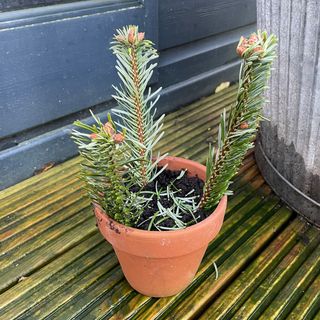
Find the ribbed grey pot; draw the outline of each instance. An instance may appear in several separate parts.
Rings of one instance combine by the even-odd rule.
[[[272,121],[262,123],[260,135],[256,150],[256,156],[257,162],[266,180],[280,197],[299,213],[303,215],[310,221],[320,226],[320,74],[320,58],[319,54],[320,46],[320,0],[257,0],[257,7],[258,27],[274,33],[279,37],[278,59],[275,63],[269,89],[267,95],[269,101],[264,107],[265,116]]]

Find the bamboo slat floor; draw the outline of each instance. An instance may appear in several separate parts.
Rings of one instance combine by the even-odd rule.
[[[173,297],[160,299],[145,297],[132,290],[124,278],[112,248],[103,239],[98,232],[89,202],[77,177],[79,158],[75,158],[0,192],[0,236],[1,242],[0,265],[0,319],[165,319],[320,319],[320,231],[309,225],[283,204],[267,185],[258,171],[252,151],[247,157],[233,184],[234,195],[229,197],[228,209],[223,227],[219,235],[209,246],[199,271],[191,285],[183,292]],[[216,132],[220,113],[225,108],[229,108],[235,97],[235,87],[231,87],[219,93],[203,99],[168,115],[165,124],[166,134],[159,147],[161,151],[203,162],[206,156],[207,144]],[[214,263],[218,266],[219,274],[217,280]]]

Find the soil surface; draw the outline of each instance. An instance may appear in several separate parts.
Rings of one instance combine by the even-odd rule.
[[[158,190],[166,190],[168,185],[172,184],[172,188],[179,190],[175,195],[181,197],[198,196],[198,202],[202,198],[204,182],[196,176],[194,177],[188,176],[187,171],[180,179],[176,179],[181,175],[181,171],[164,170],[156,179],[156,182],[154,181],[148,184],[143,190],[148,191],[156,191],[156,184]],[[158,210],[157,201],[157,197],[155,195],[144,210],[140,218],[133,227],[144,230],[148,230],[150,219]],[[190,213],[183,213],[180,219],[189,226],[196,223]],[[193,214],[197,218],[197,223],[207,218],[210,213],[203,210],[199,210]],[[170,207],[174,204],[170,198],[168,201],[167,197],[161,197],[160,203],[166,208]],[[157,225],[165,227],[173,227],[175,224],[173,219],[169,218]],[[133,187],[130,191],[137,192],[139,188]],[[191,190],[195,190],[192,194],[187,196],[187,195]],[[150,230],[158,230],[153,228]]]

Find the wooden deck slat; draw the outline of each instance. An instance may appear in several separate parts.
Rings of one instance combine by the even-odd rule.
[[[293,249],[268,276],[259,286],[236,313],[234,317],[236,319],[245,319],[258,318],[277,296],[282,287],[287,283],[308,256],[319,242],[319,232],[314,228],[310,228],[309,233],[313,232],[316,236],[313,235],[314,240],[313,240],[310,251],[309,245],[304,244],[302,238]]]
[[[80,200],[73,202],[68,206],[64,206],[59,210],[54,212],[54,215],[51,215],[44,219],[42,219],[35,223],[19,231],[19,228],[17,228],[17,233],[13,234],[8,238],[2,241],[2,243],[5,248],[7,253],[11,250],[20,245],[24,246],[31,243],[35,244],[33,242],[41,233],[47,232],[46,235],[47,239],[49,239],[51,233],[55,233],[58,229],[54,226],[56,226],[61,229],[66,228],[67,224],[71,222],[72,219],[76,219],[75,215],[85,215],[87,211],[83,210],[88,206],[88,198],[80,198]],[[0,255],[0,266],[1,264],[2,258]]]
[[[139,294],[133,290],[127,282],[123,278],[114,288],[114,289],[109,291],[97,301],[97,303],[93,306],[85,313],[85,317],[89,319],[101,319],[110,317],[120,310],[127,310],[123,312],[126,314],[133,310],[136,310],[142,304],[146,303],[147,300],[145,296]],[[119,312],[123,313],[122,311]],[[118,318],[121,319],[121,317]]]
[[[214,112],[208,108],[205,114],[199,113],[187,123],[178,122],[166,130],[164,129],[165,134],[164,138],[159,141],[157,148],[163,150],[163,152],[167,152],[170,150],[169,148],[174,146],[173,142],[179,137],[184,138],[183,142],[187,142],[189,140],[186,137],[194,139],[197,135],[207,133],[207,136],[210,132],[213,137],[216,130],[214,130],[220,121],[220,116],[224,109],[230,110],[232,98],[224,102],[222,106]],[[207,129],[207,132],[203,132],[203,125],[211,129],[211,130]],[[212,129],[210,127],[211,124]]]
[[[48,171],[0,192],[0,319],[127,319],[255,319],[260,316],[264,319],[280,318],[299,319],[303,316],[307,319],[320,318],[320,232],[300,219],[275,196],[260,174],[250,151],[232,185],[235,192],[228,200],[228,208],[222,230],[216,239],[209,246],[194,281],[187,289],[174,297],[158,299],[142,296],[130,287],[124,277],[112,249],[98,232],[89,202],[77,178],[80,158],[76,158],[56,166]],[[166,134],[159,147],[173,155],[189,157],[203,163],[206,157],[208,142],[214,140],[221,111],[231,105],[237,89],[233,86],[215,95],[202,99],[167,116],[164,127]],[[217,281],[213,261],[218,265],[219,275]]]
[[[167,123],[171,123],[182,116],[184,114],[190,114],[195,110],[199,110],[203,105],[208,106],[215,104],[215,102],[223,102],[225,98],[229,96],[230,93],[235,95],[237,90],[236,91],[236,86],[232,86],[224,90],[219,92],[219,93],[206,97],[202,98],[199,100],[187,106],[185,106],[170,114],[166,115],[166,121]],[[166,127],[166,123],[164,127],[165,128]]]
[[[196,128],[196,129],[185,134],[181,134],[175,138],[174,142],[175,141],[179,140],[179,144],[174,146],[169,144],[161,148],[162,153],[167,153],[173,154],[176,156],[181,156],[188,152],[200,144],[203,144],[203,142],[214,137],[215,133],[217,133],[217,128],[214,129],[210,131],[205,131],[204,133],[200,126],[200,128]],[[217,118],[215,123],[217,126],[219,122]]]
[[[123,275],[116,258],[114,254],[108,256],[109,260],[103,259],[89,272],[83,275],[78,281],[68,285],[67,291],[70,295],[65,295],[65,289],[61,290],[53,298],[44,302],[46,309],[44,312],[41,308],[34,313],[34,317],[38,319],[68,319],[74,317],[78,314],[83,314],[88,307],[94,302],[99,299],[99,296],[110,290],[112,290],[116,283],[123,279]],[[79,308],[79,304],[81,304],[81,308]],[[64,294],[61,296],[61,291]]]
[[[31,178],[21,182],[18,184],[1,191],[0,192],[0,205],[6,205],[19,199],[23,196],[28,197],[30,194],[35,193],[58,181],[63,182],[58,179],[70,176],[70,173],[73,174],[73,167],[77,172],[79,170],[78,165],[80,163],[80,159],[81,158],[77,157],[73,159],[54,167],[46,172],[45,174],[40,174]]]
[[[61,205],[64,201],[68,202],[67,201],[64,196],[68,196],[68,200],[73,199],[72,201],[76,201],[85,194],[80,185],[79,182],[74,181],[71,185],[67,185],[65,188],[61,187],[57,192],[50,197],[44,197],[44,199],[38,200],[32,203],[28,206],[23,206],[19,209],[9,212],[1,221],[1,225],[0,230],[2,234],[5,230],[9,230],[12,226],[19,225],[22,219],[24,221],[28,220],[29,216],[34,216],[38,215],[47,210],[48,206],[55,207],[57,211]]]
[[[5,227],[1,231],[0,241],[10,240],[10,238],[19,236],[19,232],[23,232],[28,228],[33,227],[37,224],[52,216],[53,214],[57,214],[62,211],[66,210],[65,215],[69,211],[74,212],[78,211],[84,208],[89,205],[88,199],[84,198],[85,194],[84,190],[78,189],[77,192],[73,192],[68,194],[62,198],[57,198],[56,201],[49,201],[47,206],[43,203],[39,206],[32,206],[34,209],[34,211],[30,208],[18,212],[11,217],[10,218],[10,223],[6,221]]]
[[[110,263],[112,258],[112,263],[117,264],[114,255],[110,255],[112,248],[108,246],[99,234],[95,234],[94,236],[89,238],[78,245],[75,249],[64,254],[41,269],[28,277],[4,293],[2,302],[0,306],[6,316],[10,315],[12,319],[20,314],[27,312],[31,314],[35,307],[40,308],[42,314],[50,308],[48,301],[54,301],[54,297],[64,292],[61,298],[66,299],[73,296],[73,291],[64,291],[64,286],[76,280],[82,279],[84,271],[95,273],[97,264],[105,265],[101,267],[105,273],[108,269],[108,258]],[[43,302],[47,297],[47,301]]]
[[[264,279],[275,269],[275,271],[288,269],[291,273],[295,271],[290,264],[293,260],[302,262],[314,249],[319,244],[320,238],[318,233],[315,229],[308,227],[297,220],[294,221],[279,237],[275,239],[255,261],[222,293],[206,311],[200,319],[227,319],[233,317],[239,319],[244,319],[247,317],[246,308],[243,308],[243,313],[234,317],[235,313],[239,308],[247,299],[259,286]],[[311,239],[311,244],[306,247],[299,239],[298,233],[303,232]]]
[[[319,270],[319,274],[310,286],[304,293],[301,299],[291,312],[288,317],[288,319],[293,320],[297,320],[302,318],[306,320],[316,319],[315,318],[315,314],[316,316],[317,311],[320,311],[320,272]]]
[[[58,312],[52,315],[49,319],[62,319],[60,320],[68,319],[85,318],[85,315],[90,307],[94,303],[98,300],[103,299],[106,292],[113,289],[116,284],[123,278],[122,272],[119,266],[107,275],[104,276],[101,280],[90,287],[86,291],[82,291],[79,297],[76,296],[75,299],[68,304],[63,306],[62,310],[58,310]],[[79,308],[80,304],[82,306]]]
[[[53,196],[63,188],[68,187],[74,185],[79,185],[77,174],[80,170],[76,167],[71,167],[69,171],[54,180],[48,180],[46,184],[37,185],[38,188],[32,189],[22,191],[24,192],[19,193],[19,197],[7,197],[10,199],[5,199],[0,202],[1,209],[1,213],[0,218],[1,219],[11,213],[27,207],[35,202],[45,201],[45,198],[49,199]]]
[[[45,234],[45,243],[41,237],[41,233],[37,233],[35,237],[32,238],[25,242],[22,242],[19,247],[14,250],[14,248],[5,252],[5,254],[1,256],[0,261],[0,267],[4,271],[9,266],[13,264],[19,263],[20,264],[22,260],[21,257],[27,257],[31,255],[34,251],[38,251],[44,244],[48,244],[60,238],[64,234],[70,231],[77,226],[82,224],[89,219],[93,220],[92,217],[92,212],[91,207],[83,210],[75,211],[73,215],[61,223],[58,223],[54,228],[50,228]],[[12,241],[7,244],[3,243],[7,247],[11,247]],[[50,219],[50,223],[54,222],[54,219]],[[27,235],[24,231],[22,236]],[[73,211],[76,208],[72,208]],[[39,232],[37,229],[35,232]],[[35,254],[38,255],[38,252]]]
[[[181,115],[177,117],[177,116],[171,121],[166,121],[163,127],[166,137],[171,134],[186,127],[190,127],[193,123],[200,123],[206,119],[214,119],[218,116],[219,117],[224,107],[228,107],[234,103],[235,95],[236,91],[234,90],[227,94],[221,96],[220,99],[215,99],[202,104],[199,106],[194,108],[188,112]]]
[[[64,233],[59,237],[45,243],[42,238],[38,240],[43,244],[40,248],[26,255],[22,255],[20,259],[13,261],[15,262],[1,270],[0,283],[0,292],[16,283],[22,277],[27,276],[36,270],[40,268],[61,254],[75,246],[82,241],[84,236],[88,237],[97,231],[91,216],[88,219],[80,223],[70,230]]]
[[[303,264],[294,275],[281,290],[277,295],[277,297],[267,309],[263,313],[260,318],[263,319],[285,319],[289,313],[303,295],[303,293],[309,286],[313,281],[319,271],[320,265],[320,245],[315,249]]]

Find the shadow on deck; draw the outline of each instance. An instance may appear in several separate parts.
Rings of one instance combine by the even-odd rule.
[[[91,208],[77,177],[79,158],[73,159],[1,192],[0,197],[0,234],[1,244],[0,267],[0,319],[143,319],[255,319],[261,317],[265,319],[285,319],[313,319],[320,316],[320,231],[309,225],[284,205],[265,183],[256,166],[253,153],[249,153],[231,188],[236,192],[229,199],[228,209],[223,227],[219,235],[210,245],[195,280],[185,291],[174,297],[158,299],[145,297],[132,290],[125,280],[112,249],[104,240],[97,230]],[[235,88],[231,87],[215,95],[208,97],[167,116],[165,127],[165,138],[161,141],[160,149],[173,155],[186,157],[204,162],[208,145],[203,140],[209,141],[216,131],[221,111],[229,107],[235,96]],[[218,266],[219,276],[217,280],[213,262]]]

